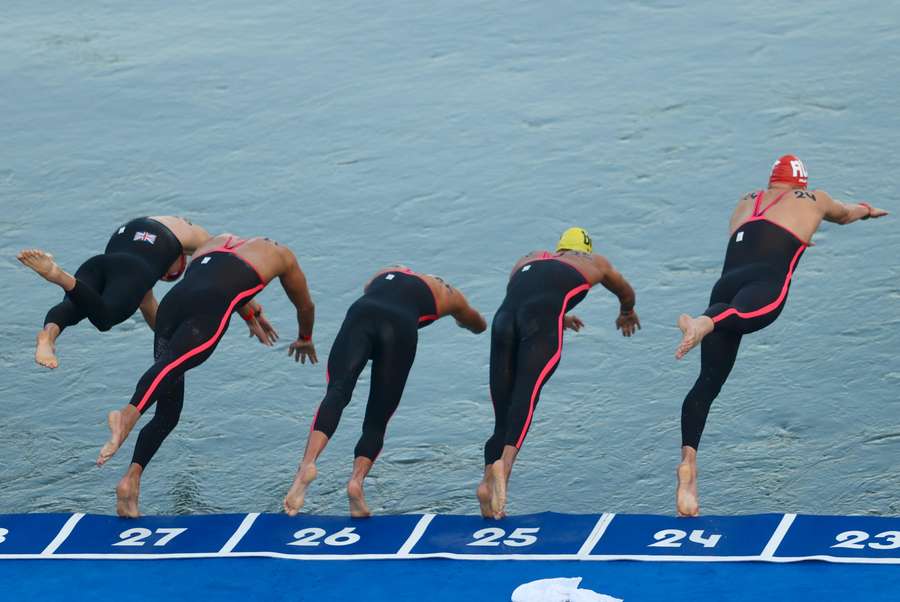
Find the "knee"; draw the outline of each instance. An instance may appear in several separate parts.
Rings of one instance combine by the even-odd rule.
[[[98,330],[102,332],[106,332],[110,330],[115,324],[113,321],[105,317],[91,317],[91,322]]]

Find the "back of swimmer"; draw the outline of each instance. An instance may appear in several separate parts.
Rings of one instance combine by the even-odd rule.
[[[584,325],[580,318],[567,313],[581,302],[593,286],[600,284],[619,298],[620,310],[615,323],[625,336],[631,336],[641,326],[634,310],[635,295],[631,286],[606,258],[593,252],[593,240],[583,228],[570,228],[563,233],[554,252],[541,250],[529,253],[516,262],[511,272],[505,297],[492,322],[490,365],[490,389],[494,412],[494,429],[484,448],[484,477],[476,492],[484,518],[502,518],[505,514],[507,484],[514,462],[530,428],[541,391],[555,371],[561,356],[564,329],[580,330]]]
[[[417,350],[418,330],[445,316],[453,316],[459,326],[477,334],[486,330],[486,322],[460,291],[436,276],[415,272],[403,266],[394,266],[378,271],[366,285],[363,294],[348,310],[328,358],[328,379],[326,393],[315,415],[303,457],[293,483],[284,501],[284,509],[290,515],[296,515],[303,507],[307,488],[317,476],[316,461],[337,429],[343,410],[349,403],[359,375],[368,362],[372,361],[371,385],[361,435],[354,452],[353,471],[347,486],[350,514],[356,517],[368,516],[370,512],[363,491],[363,482],[382,449],[388,422],[398,407]]]
[[[116,228],[109,239],[104,253],[90,258],[81,265],[73,276],[59,267],[50,253],[39,249],[25,249],[18,254],[18,260],[48,281],[62,288],[65,294],[63,300],[47,313],[43,329],[38,333],[35,359],[38,364],[50,368],[57,368],[56,341],[63,330],[87,318],[99,331],[106,331],[127,319],[139,308],[150,327],[154,328],[157,305],[152,288],[158,280],[173,281],[185,270],[186,256],[192,254],[210,238],[207,231],[183,218],[172,216],[155,216],[134,219]]]

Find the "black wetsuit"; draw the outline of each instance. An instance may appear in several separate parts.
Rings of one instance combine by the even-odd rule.
[[[374,461],[382,449],[387,423],[398,406],[416,353],[418,335],[417,330],[437,320],[436,301],[430,288],[422,278],[410,271],[397,269],[380,274],[368,285],[363,296],[353,303],[349,309],[329,354],[327,369],[328,382],[326,394],[318,409],[312,428],[331,438],[336,430],[343,410],[349,403],[359,375],[370,358],[372,362],[370,391],[361,435],[354,452],[356,457],[365,457]]]
[[[231,245],[230,239],[225,245],[194,259],[182,279],[163,299],[158,308],[155,334],[154,353],[156,361],[139,380],[131,402],[142,414],[155,402],[157,407],[154,416],[141,430],[136,445],[132,461],[145,467],[156,452],[162,442],[178,422],[183,404],[185,372],[200,365],[211,356],[228,327],[231,315],[266,286],[254,267],[232,252],[244,242]]]
[[[144,296],[167,272],[183,253],[182,245],[173,232],[163,224],[147,217],[135,219],[117,229],[109,241],[104,254],[92,257],[82,264],[75,273],[76,285],[72,290],[67,292],[62,302],[50,309],[45,319],[45,324],[52,323],[58,325],[61,331],[87,317],[94,326],[101,331],[106,331],[129,318],[139,307]]]
[[[785,305],[793,272],[801,256],[808,245],[787,229],[764,218],[765,212],[784,197],[784,191],[763,209],[759,209],[763,191],[757,194],[753,215],[733,233],[728,244],[722,275],[713,288],[708,309],[703,313],[714,321],[714,331],[705,337],[701,344],[701,373],[684,401],[682,409],[682,444],[697,449],[710,407],[726,380],[734,364],[742,336],[764,328],[774,322]]]
[[[555,259],[555,255],[545,252],[541,257],[521,267],[510,279],[505,299],[496,313],[492,324],[490,366],[490,388],[495,416],[494,432],[484,446],[485,464],[491,464],[501,457],[504,445],[520,448],[529,429],[542,388],[553,374],[560,359],[563,337],[563,316],[585,297],[591,286],[584,277],[573,265]]]

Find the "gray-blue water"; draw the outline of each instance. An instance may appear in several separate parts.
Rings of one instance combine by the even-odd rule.
[[[567,338],[562,364],[545,391],[511,482],[510,512],[672,512],[681,401],[698,373],[698,353],[676,363],[677,313],[702,311],[721,266],[730,212],[737,197],[764,184],[773,159],[788,151],[804,158],[814,187],[898,211],[900,7],[887,2],[700,2],[363,1],[132,3],[7,0],[0,18],[0,384],[0,512],[53,511],[113,512],[115,484],[128,463],[134,439],[102,470],[92,464],[106,436],[105,414],[125,402],[152,358],[152,334],[137,316],[103,335],[84,323],[64,333],[59,343],[61,367],[52,373],[33,364],[33,337],[60,293],[14,261],[20,247],[46,247],[70,271],[102,248],[115,225],[142,214],[186,215],[212,230],[271,236],[296,250],[317,302],[316,339],[323,361],[347,307],[376,268],[398,261],[448,278],[490,319],[503,296],[508,269],[525,251],[552,246],[563,228],[580,224],[636,288],[643,331],[629,341],[614,331],[616,300],[599,288],[576,310],[589,328]],[[844,227],[825,225],[801,263],[785,311],[772,327],[746,338],[735,369],[712,410],[700,454],[702,510],[708,512],[900,513],[900,456],[898,229],[893,217]],[[283,348],[262,348],[237,320],[212,359],[189,374],[183,419],[145,473],[141,510],[150,513],[276,510],[290,482],[324,386],[324,366],[295,366]],[[473,491],[482,471],[482,445],[493,425],[487,383],[489,342],[443,321],[422,332],[416,363],[366,492],[374,512],[477,512]],[[346,513],[344,492],[369,384],[365,372],[307,499],[310,513]],[[275,282],[260,298],[285,340],[295,329],[292,309]]]

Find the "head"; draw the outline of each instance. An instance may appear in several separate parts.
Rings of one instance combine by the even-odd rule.
[[[178,279],[182,275],[185,270],[187,261],[186,259],[186,255],[182,254],[178,260],[171,266],[166,274],[162,276],[161,280],[167,282],[172,282]]]
[[[573,227],[566,230],[562,235],[557,245],[557,251],[571,250],[590,254],[593,252],[592,241],[587,231],[578,227]]]
[[[802,161],[794,155],[789,154],[781,157],[774,163],[771,173],[769,183],[770,188],[774,183],[785,183],[794,188],[806,188],[808,181],[807,171]]]

